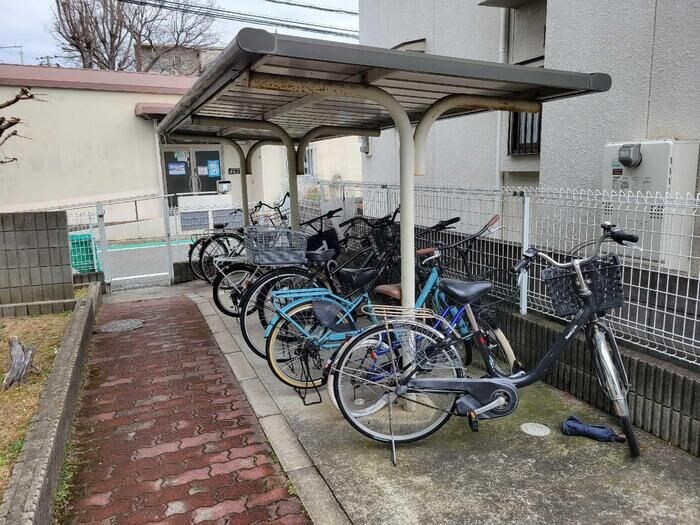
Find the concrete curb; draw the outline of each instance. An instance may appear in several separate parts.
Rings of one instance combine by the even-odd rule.
[[[351,522],[290,426],[284,415],[245,354],[226,327],[226,321],[231,320],[218,312],[207,299],[195,294],[186,295],[195,302],[206,321],[220,349],[225,356],[234,374],[242,387],[259,422],[282,466],[296,489],[298,495],[314,523],[326,525],[345,525]]]
[[[97,311],[101,303],[101,283],[91,283],[87,297],[78,301],[57,353],[52,369],[40,397],[38,409],[28,428],[23,449],[14,468],[0,510],[0,525],[41,524],[51,524],[54,497],[64,458],[65,446],[68,441],[80,391],[82,375],[87,359],[87,351]]]

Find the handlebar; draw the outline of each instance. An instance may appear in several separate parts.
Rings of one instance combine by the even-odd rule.
[[[609,222],[605,222],[600,225],[604,232],[595,243],[592,255],[582,258],[576,258],[570,262],[560,263],[555,260],[550,256],[531,247],[523,252],[523,258],[511,268],[511,272],[518,274],[529,267],[535,258],[539,257],[549,264],[558,268],[569,268],[589,262],[598,256],[603,242],[610,240],[624,246],[638,242],[639,238],[636,234],[626,232],[621,228],[619,228]]]

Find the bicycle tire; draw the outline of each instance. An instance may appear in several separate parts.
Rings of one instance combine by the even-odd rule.
[[[236,250],[240,250],[237,255],[240,255],[243,251],[244,240],[243,236],[237,233],[229,232],[218,234],[211,237],[206,241],[200,253],[199,263],[201,272],[205,280],[211,285],[218,272],[214,263],[210,260],[217,255],[230,255],[231,247],[226,239],[235,239],[237,246]]]
[[[214,303],[221,312],[231,317],[238,318],[240,314],[240,301],[246,290],[246,281],[250,280],[258,271],[258,267],[249,263],[242,262],[230,264],[217,274],[212,284],[212,290]],[[229,285],[229,276],[236,272],[243,274],[240,284],[240,288],[234,287],[225,288]],[[225,297],[230,294],[231,302],[231,306],[225,304],[221,297],[222,293]],[[228,292],[225,290],[230,290],[234,288],[234,291]]]
[[[197,278],[201,280],[205,280],[204,276],[201,271],[200,258],[202,248],[208,238],[204,237],[200,237],[193,243],[191,243],[188,252],[188,259],[189,265],[192,271]]]
[[[368,329],[344,346],[338,359],[335,363],[333,386],[335,399],[342,414],[352,427],[365,436],[376,441],[387,443],[392,441],[392,437],[384,433],[370,431],[366,426],[359,423],[351,413],[341,389],[345,382],[343,378],[352,375],[343,370],[345,363],[350,357],[356,346],[360,346],[364,338],[372,337],[380,341],[379,332],[386,332],[386,326],[380,325]],[[406,436],[394,436],[393,440],[395,444],[409,443],[424,439],[436,432],[448,421],[452,414],[457,394],[439,394],[447,397],[445,407],[440,409],[434,408],[440,416],[422,430]],[[404,325],[410,325],[412,330],[420,333],[425,341],[429,335],[436,340],[440,340],[444,338],[442,334],[428,326],[412,321],[400,321]],[[455,377],[462,378],[463,374],[457,350],[452,347],[453,359],[456,365],[451,368]],[[398,398],[387,402],[382,406],[376,403],[380,410],[387,406],[393,406]],[[362,414],[375,415],[378,411],[370,413],[363,409]],[[402,397],[404,402],[413,400]],[[348,380],[351,385],[352,380]],[[356,369],[350,368],[351,371]]]
[[[315,376],[301,380],[286,372],[293,369],[298,363],[299,372],[304,374],[303,365],[308,363],[303,362],[304,356],[300,354],[294,356],[280,357],[276,344],[278,340],[284,345],[294,345],[299,336],[290,336],[291,330],[285,327],[290,324],[287,318],[279,317],[271,328],[269,336],[266,340],[266,358],[269,367],[275,376],[283,383],[293,388],[302,389],[316,388],[321,386],[325,383],[324,368],[325,362],[330,356],[320,356]],[[306,311],[311,314],[311,318],[315,319],[312,301],[307,301],[296,306],[285,314],[292,320],[301,312]],[[322,332],[327,332],[328,328],[323,328],[317,320],[313,332],[317,327]],[[339,312],[339,321],[344,312]]]
[[[248,288],[241,299],[239,308],[241,312],[251,312],[239,316],[242,337],[250,350],[260,358],[266,359],[264,343],[259,341],[254,332],[261,329],[264,331],[268,325],[260,320],[265,318],[257,314],[256,310],[269,307],[264,302],[267,295],[272,287],[271,281],[284,276],[297,276],[308,279],[312,277],[312,273],[307,269],[303,267],[286,267],[274,270],[263,275],[252,283]],[[264,296],[258,297],[262,288],[268,285],[271,285],[265,292]]]
[[[641,451],[639,445],[638,440],[629,416],[624,417],[620,417],[619,420],[626,438],[627,443],[630,451],[630,456],[633,458],[639,457],[641,455]]]

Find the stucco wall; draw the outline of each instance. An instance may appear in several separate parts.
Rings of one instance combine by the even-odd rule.
[[[360,43],[383,47],[393,47],[403,42],[425,38],[427,53],[495,61],[498,57],[499,10],[478,7],[478,0],[436,0],[384,1],[360,0]],[[426,156],[427,175],[417,180],[418,184],[477,186],[496,185],[498,181],[496,166],[496,114],[481,115],[436,122],[428,138]],[[398,139],[394,130],[385,130],[380,138],[372,138],[372,155],[363,159],[364,180],[380,182],[398,182]],[[391,15],[400,12],[402,16]]]
[[[545,66],[575,71],[606,72],[612,76],[613,84],[609,92],[545,103],[542,127],[542,154],[538,157],[508,157],[507,152],[507,114],[503,114],[500,169],[510,181],[517,172],[528,172],[522,179],[533,180],[530,173],[540,171],[540,186],[601,188],[603,145],[612,141],[664,138],[700,140],[700,30],[700,3],[695,0],[644,0],[583,2],[576,0],[549,0],[547,4]],[[478,1],[417,0],[398,3],[393,0],[360,0],[360,39],[363,44],[391,47],[411,39],[426,38],[426,50],[431,53],[494,61],[498,59],[499,9],[478,6]],[[496,114],[438,122],[429,136],[427,160],[428,175],[420,184],[497,185],[501,180],[496,167]],[[371,181],[398,181],[398,145],[393,131],[386,131],[380,139],[372,139],[372,156],[363,160],[364,178]],[[389,16],[400,11],[402,16]]]
[[[154,130],[151,122],[138,118],[134,114],[135,103],[148,101],[175,103],[179,96],[66,89],[36,88],[34,92],[41,95],[45,102],[23,101],[2,112],[20,117],[26,125],[21,132],[32,140],[13,139],[4,145],[3,150],[9,156],[18,156],[19,162],[0,166],[0,206],[19,209],[43,206],[55,206],[111,198],[157,193],[162,189],[161,178],[156,163]],[[18,89],[11,87],[0,87],[0,101],[15,94]]]

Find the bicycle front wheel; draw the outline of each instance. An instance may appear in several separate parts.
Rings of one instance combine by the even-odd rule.
[[[232,233],[224,233],[212,237],[206,241],[200,253],[200,264],[201,272],[205,280],[210,284],[212,283],[217,274],[224,266],[230,262],[222,259],[229,257],[236,257],[242,255],[244,250],[244,244],[243,237],[238,234]]]
[[[438,393],[422,390],[405,391],[402,386],[408,378],[462,378],[463,374],[459,353],[453,345],[431,352],[431,347],[444,340],[444,336],[434,329],[414,321],[391,321],[388,328],[380,325],[369,329],[348,344],[343,350],[334,367],[333,387],[336,401],[342,414],[354,428],[367,437],[382,442],[408,443],[426,438],[444,425],[451,415],[457,395],[453,393]]]
[[[205,280],[204,276],[201,270],[200,257],[202,249],[204,245],[208,239],[207,237],[201,237],[191,244],[189,248],[188,255],[189,266],[194,274],[198,279]]]

